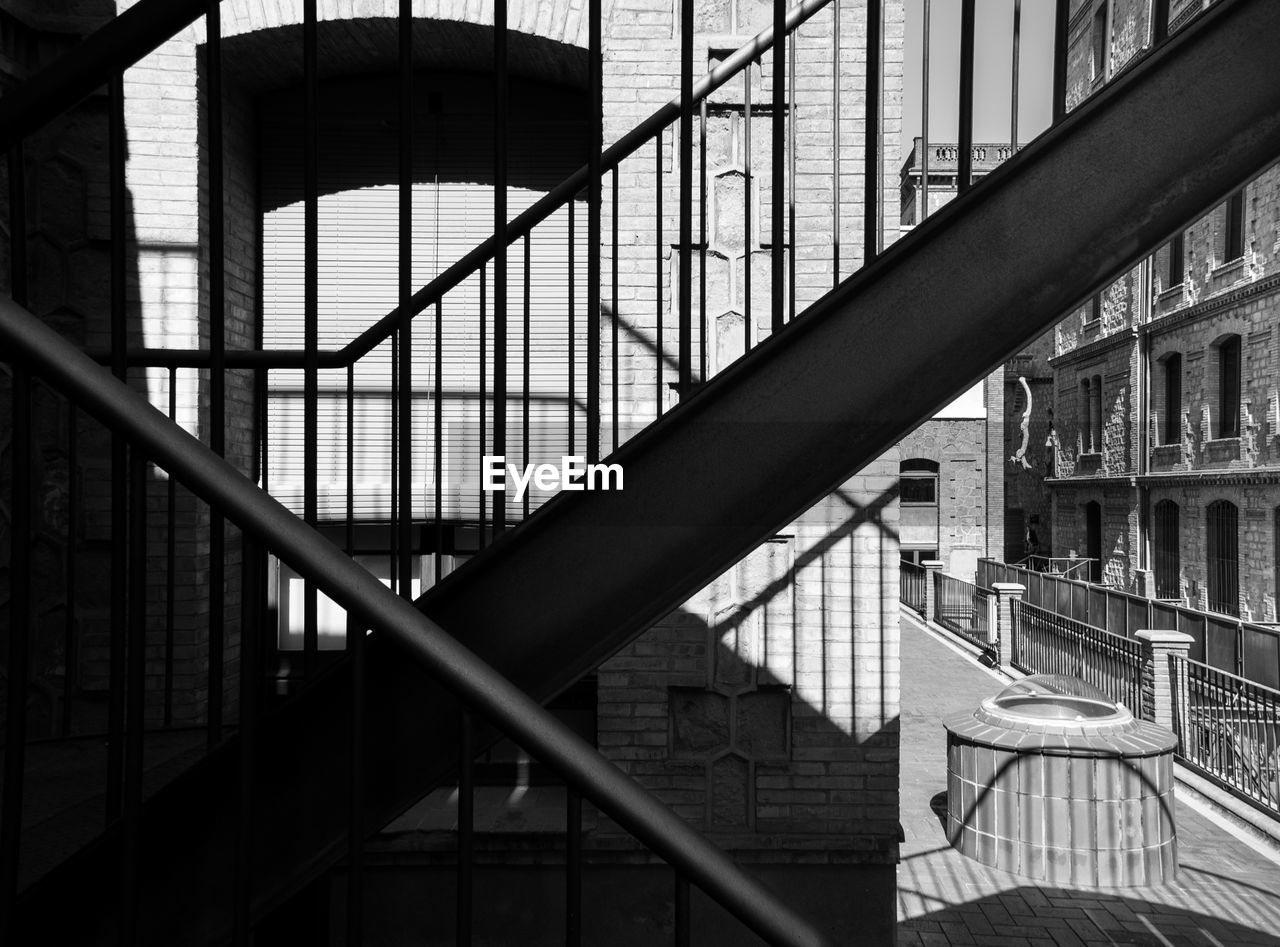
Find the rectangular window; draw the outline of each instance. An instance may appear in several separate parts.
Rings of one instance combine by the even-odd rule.
[[[1180,354],[1173,354],[1164,359],[1165,409],[1163,421],[1162,444],[1167,445],[1181,442],[1182,362]]]
[[[1168,264],[1164,286],[1164,290],[1184,283],[1185,274],[1184,261],[1185,254],[1184,237],[1182,232],[1171,239],[1168,245]]]
[[[1090,302],[1089,317],[1089,321],[1095,322],[1101,319],[1102,307],[1101,293],[1094,295]]]
[[[937,476],[901,476],[900,481],[900,502],[904,504],[937,504]]]
[[[1244,192],[1243,188],[1230,196],[1226,203],[1224,240],[1223,263],[1233,261],[1242,257],[1244,250]]]
[[[1108,3],[1104,2],[1095,11],[1092,23],[1091,45],[1092,49],[1092,78],[1096,79],[1105,76],[1107,43],[1106,38],[1108,15]]]
[[[1241,341],[1239,336],[1234,336],[1219,344],[1219,413],[1218,438],[1239,437],[1239,421],[1241,390]]]

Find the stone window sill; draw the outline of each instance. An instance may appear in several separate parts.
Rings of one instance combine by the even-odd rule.
[[[1222,282],[1233,281],[1240,278],[1243,274],[1245,260],[1243,256],[1233,260],[1220,263],[1211,270],[1210,277],[1214,282]]]

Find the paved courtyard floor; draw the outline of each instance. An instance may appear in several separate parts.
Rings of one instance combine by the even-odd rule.
[[[1003,687],[1002,679],[909,617],[902,618],[901,818],[905,836],[898,873],[898,943],[904,947],[946,947],[951,944],[984,947],[1101,947],[1135,944],[1162,947],[1227,947],[1280,944],[1280,863],[1236,835],[1198,804],[1179,798],[1176,811],[1180,869],[1175,882],[1152,887],[1096,888],[1045,884],[978,864],[948,847],[936,806],[946,788],[945,732],[940,721],[949,713],[973,708]]]

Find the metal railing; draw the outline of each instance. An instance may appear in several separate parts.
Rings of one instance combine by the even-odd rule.
[[[936,571],[933,575],[935,598],[933,621],[981,649],[992,661],[998,661],[999,651],[998,629],[991,628],[991,598],[993,594],[990,590]]]
[[[6,360],[17,378],[15,409],[23,409],[31,385],[45,382],[105,424],[126,443],[129,478],[127,525],[129,565],[127,647],[122,659],[126,681],[124,747],[116,811],[108,811],[108,824],[130,840],[140,832],[143,774],[143,718],[147,598],[144,566],[148,543],[145,487],[149,473],[162,468],[245,533],[246,559],[258,562],[267,551],[276,554],[350,612],[355,666],[360,668],[366,627],[391,640],[457,696],[466,722],[473,713],[488,719],[561,776],[570,787],[566,863],[580,886],[580,793],[677,869],[680,886],[694,882],[770,943],[823,945],[826,938],[571,730],[405,601],[232,467],[16,304],[0,299],[0,332]],[[238,698],[241,757],[238,872],[236,916],[238,940],[248,934],[252,889],[247,858],[256,788],[253,733],[259,725],[263,679],[257,634],[247,634],[239,658]],[[4,838],[5,922],[13,923],[20,831],[24,690],[14,686],[23,675],[9,675],[9,738],[5,753]],[[362,737],[359,725],[352,728],[349,810],[351,876],[357,875],[363,835],[364,774],[361,768]],[[119,902],[120,942],[136,943],[141,868],[137,846],[126,845]],[[458,891],[471,891],[470,801],[460,800]],[[362,720],[368,696],[358,669],[353,678],[350,712],[354,721]],[[464,735],[458,762],[463,797],[470,786],[469,772],[476,749]],[[570,887],[566,924],[573,931],[581,914],[581,889]],[[459,904],[459,930],[469,932],[472,906],[464,897]],[[21,424],[14,432],[19,453],[32,432]],[[677,922],[687,943],[688,916],[677,908]]]
[[[921,565],[910,562],[904,559],[900,563],[900,603],[923,615],[926,609],[927,598],[926,594],[927,572]]]
[[[379,379],[369,387],[391,407],[386,433],[391,445],[391,500],[380,522],[393,567],[391,580],[403,598],[412,594],[411,557],[425,547],[442,549],[438,530],[445,517],[439,488],[428,495],[414,467],[414,445],[432,444],[427,463],[437,488],[443,479],[444,420],[438,408],[429,418],[430,436],[421,438],[415,401],[424,391],[414,380],[414,366],[429,358],[435,375],[427,393],[434,405],[441,405],[442,327],[446,319],[469,318],[483,342],[473,395],[481,414],[472,442],[476,454],[505,453],[528,461],[533,455],[530,406],[536,392],[529,370],[537,346],[545,341],[531,332],[530,260],[550,242],[536,227],[563,213],[569,237],[563,247],[568,300],[563,334],[547,343],[566,354],[569,366],[555,395],[565,400],[565,450],[596,459],[639,426],[664,414],[670,389],[683,399],[706,377],[799,314],[806,302],[795,277],[805,220],[831,219],[830,270],[822,272],[823,287],[839,284],[850,271],[850,252],[841,257],[841,202],[837,188],[828,188],[818,215],[806,214],[795,179],[796,44],[781,40],[827,4],[814,0],[788,11],[776,2],[773,26],[715,68],[704,81],[694,84],[692,2],[682,0],[682,94],[603,153],[601,147],[601,12],[599,0],[589,1],[588,83],[592,104],[587,165],[520,216],[508,221],[504,212],[508,172],[504,148],[495,148],[494,236],[448,267],[426,287],[415,290],[403,251],[398,261],[394,307],[358,338],[339,350],[321,350],[318,327],[320,264],[316,253],[320,184],[316,145],[319,117],[321,47],[316,0],[304,0],[301,26],[304,146],[303,182],[305,275],[300,295],[306,320],[303,347],[292,350],[264,348],[260,334],[243,350],[232,347],[222,319],[209,319],[209,349],[139,349],[129,344],[128,193],[125,174],[124,69],[169,35],[207,11],[198,72],[205,84],[203,146],[209,151],[200,182],[201,200],[207,199],[209,258],[221,261],[223,240],[231,228],[221,214],[229,202],[223,165],[222,37],[218,0],[143,0],[47,75],[0,99],[0,119],[9,149],[10,224],[13,298],[26,304],[26,235],[23,136],[90,91],[105,86],[108,135],[105,176],[109,192],[109,328],[110,350],[96,354],[118,380],[138,380],[138,369],[159,368],[167,372],[170,419],[200,403],[206,406],[199,420],[216,454],[235,450],[226,432],[247,430],[250,447],[243,465],[251,477],[270,487],[273,435],[266,415],[271,398],[289,395],[272,377],[273,372],[300,371],[303,408],[301,457],[306,469],[298,513],[312,526],[320,520],[318,474],[321,391],[346,401],[344,459],[347,539],[344,552],[355,555],[353,459],[355,400],[368,394],[357,387],[357,363]],[[218,479],[200,474],[205,463],[222,470],[215,459],[191,456],[185,468],[163,447],[165,425],[136,401],[118,401],[108,436],[85,418],[117,397],[111,388],[84,380],[91,377],[55,347],[40,364],[45,377],[78,392],[58,416],[66,434],[67,471],[76,471],[76,453],[87,440],[102,454],[92,495],[98,505],[89,511],[79,504],[74,472],[64,527],[67,540],[65,581],[74,584],[85,549],[77,541],[88,523],[102,535],[110,574],[102,593],[110,602],[93,618],[108,628],[104,642],[94,642],[107,666],[109,705],[103,730],[108,735],[107,822],[130,833],[137,825],[141,778],[141,735],[146,728],[154,695],[144,682],[155,673],[155,653],[162,653],[164,705],[158,716],[167,724],[172,717],[176,690],[203,691],[207,707],[201,721],[210,747],[219,745],[232,723],[245,735],[254,732],[266,650],[273,634],[266,581],[266,553],[273,549],[299,569],[307,583],[301,666],[309,677],[321,658],[317,617],[321,589],[355,614],[378,614],[382,633],[418,644],[420,625],[396,627],[397,614],[409,621],[408,612],[375,587],[377,582],[333,561],[327,572],[296,545],[290,553],[285,535],[314,547],[314,535],[291,532],[299,523],[278,520],[285,532],[264,539],[236,532],[236,522],[251,532],[261,525],[257,495],[243,494],[244,507],[228,496],[189,498],[187,486],[207,488]],[[772,106],[759,117],[769,130],[771,162],[768,204],[771,214],[769,237],[756,248],[769,262],[769,300],[751,312],[750,266],[743,274],[746,285],[737,344],[711,365],[713,329],[704,303],[710,279],[702,269],[709,253],[706,131],[717,107],[710,94],[735,78],[743,78],[741,109],[751,126],[752,95],[767,93]],[[627,231],[623,219],[631,210],[619,200],[622,162],[628,158],[643,164],[653,176],[653,213],[646,207],[639,212],[654,234],[656,303],[650,326],[628,325],[618,305],[622,292],[618,250]],[[12,634],[9,647],[9,711],[6,721],[7,745],[0,873],[0,907],[7,919],[17,885],[23,777],[22,749],[27,739],[28,635]],[[43,384],[32,380],[17,337],[29,334],[20,312],[13,314],[12,383],[14,475],[11,480],[11,550],[32,548],[31,512],[39,496],[30,479],[29,460],[40,452],[34,442],[48,431],[32,431],[27,405],[46,396]],[[412,182],[413,82],[412,4],[400,2],[397,72],[401,121],[396,123],[398,183],[403,193],[397,222],[401,249],[412,228],[412,202],[402,200]],[[166,614],[163,645],[157,646],[147,618],[195,594],[209,596],[199,644],[208,650],[207,670],[196,683],[180,680],[172,661],[176,649],[190,646],[171,637],[177,623]],[[866,134],[862,154],[862,263],[875,259],[884,241],[879,209],[884,195],[879,134]],[[960,90],[959,190],[971,186],[974,49],[974,0],[965,0]],[[504,494],[489,501],[476,490],[477,516],[464,524],[475,528],[480,546],[531,510],[533,504],[513,504]],[[501,129],[509,114],[506,4],[494,8],[494,111]],[[29,593],[32,561],[13,555],[11,627],[26,629],[35,625]],[[178,576],[176,548],[188,542],[193,521],[208,529],[208,569]],[[79,598],[68,594],[61,687],[68,696],[77,688],[75,656]],[[863,113],[867,126],[880,128],[880,48],[874,40],[863,64],[868,97]],[[242,858],[237,861],[236,933],[242,942],[248,937],[250,864],[246,861],[247,839],[240,836]],[[211,314],[228,312],[223,266],[211,266],[200,305]],[[352,904],[359,904],[359,778],[352,782]],[[231,372],[246,371],[253,408],[239,415],[228,407]],[[833,114],[840,113],[840,95],[852,55],[842,61],[837,41],[831,57]],[[1055,53],[1054,102],[1060,118],[1064,100],[1066,43],[1059,42]],[[830,182],[854,177],[841,168],[840,122],[831,122]],[[136,863],[127,866],[122,877],[122,917],[126,926],[136,882]],[[586,276],[578,282],[575,230],[584,216],[587,248]],[[664,276],[663,234],[678,234],[674,252],[677,277]],[[867,4],[866,35],[878,37],[882,29],[880,3]],[[363,637],[358,632],[347,636],[358,681]],[[753,202],[753,188],[743,188],[743,211],[748,220],[766,204]],[[240,785],[242,811],[253,812],[252,781]],[[675,171],[667,171],[669,145],[678,137],[680,158]],[[507,278],[513,272],[526,276],[525,289],[511,294]],[[750,147],[745,149],[744,180],[765,184],[750,166]],[[1058,0],[1058,36],[1065,38],[1067,2]],[[507,251],[516,245],[525,265],[508,270]],[[753,73],[768,64],[771,82],[753,85]],[[847,35],[838,26],[838,7],[831,6],[832,36]],[[78,731],[68,711],[59,723],[63,733]],[[704,877],[689,866],[692,855],[675,859],[696,880]],[[251,766],[252,740],[242,740],[245,767]],[[357,737],[351,749],[355,774],[362,748]],[[193,404],[180,403],[178,391],[188,387]],[[626,387],[625,377],[643,377],[643,386]],[[478,305],[468,303],[463,284],[474,290]],[[506,708],[519,710],[526,706],[513,695]],[[610,210],[607,228],[602,218],[607,193]],[[646,358],[653,372],[632,370]],[[361,704],[357,698],[351,713],[358,724]],[[674,205],[679,218],[671,227],[668,213]],[[809,181],[803,193],[824,193]],[[518,348],[522,357],[508,361],[508,350]],[[664,320],[664,300],[676,303]],[[242,819],[236,830],[247,834],[249,822]],[[667,199],[672,186],[678,187],[678,200]],[[155,583],[159,576],[165,590],[157,597]],[[412,332],[426,317],[427,331]],[[1012,143],[1017,144],[1015,104]],[[471,915],[469,900],[459,919]],[[751,901],[754,887],[740,890]],[[232,680],[232,668],[238,659],[238,677]],[[434,546],[424,539],[436,531]],[[255,510],[247,523],[240,514]],[[167,551],[153,555],[157,543]],[[460,883],[460,898],[470,888]],[[32,328],[28,343],[40,335]],[[456,288],[463,299],[448,295]],[[584,192],[586,207],[577,206]],[[64,695],[64,711],[72,704]]]
[[[1194,609],[1177,602],[1146,598],[1129,592],[981,558],[977,567],[979,583],[1010,582],[1025,586],[1024,601],[1085,624],[1107,629],[1110,633],[1131,639],[1138,630],[1177,630],[1193,637],[1189,657],[1267,687],[1280,687],[1280,629],[1230,616]]]
[[[1026,602],[1016,600],[1011,603],[1011,660],[1014,667],[1028,674],[1060,674],[1078,677],[1092,684],[1129,709],[1135,717],[1142,717],[1142,651],[1140,642],[1117,636]]]
[[[1196,661],[1174,658],[1174,727],[1179,739],[1179,756],[1213,781],[1242,796],[1274,816],[1280,817],[1280,692]]]

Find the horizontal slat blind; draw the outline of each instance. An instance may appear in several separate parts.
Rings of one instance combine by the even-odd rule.
[[[397,302],[398,190],[395,181],[394,138],[363,115],[326,117],[321,145],[321,194],[319,200],[319,344],[322,349],[338,349],[392,309]],[[413,330],[413,506],[415,518],[434,516],[436,488],[442,489],[442,514],[448,519],[477,519],[480,500],[480,398],[491,396],[493,374],[492,283],[487,287],[485,393],[480,392],[480,281],[477,275],[447,294],[442,307],[442,372],[439,404],[435,395],[434,306],[415,320]],[[577,424],[576,449],[585,444],[585,346],[586,214],[579,206],[575,226],[578,317],[574,329],[577,406],[569,406],[568,211],[558,213],[535,230],[530,255],[530,347],[529,382],[531,463],[556,462],[568,451],[569,423]],[[424,122],[435,134],[416,135],[412,269],[416,289],[491,234],[493,198],[491,184],[479,179],[491,170],[491,132],[481,117],[455,116]],[[268,112],[263,124],[264,152],[264,345],[301,350],[304,331],[302,157],[287,114],[274,123]],[[389,340],[356,364],[354,406],[354,511],[358,519],[387,519],[391,505],[392,347]],[[293,510],[301,510],[303,499],[303,379],[301,371],[274,371],[270,375],[268,413],[270,492]],[[318,514],[325,520],[346,517],[347,371],[320,372]],[[523,374],[524,246],[518,242],[508,251],[507,460],[523,465]],[[538,137],[539,147],[512,150],[512,180],[541,183],[582,162],[578,136],[552,122]],[[507,199],[513,217],[545,193],[532,187],[511,187]],[[442,485],[433,482],[435,411],[443,412]],[[530,506],[537,507],[546,497],[534,490]],[[494,408],[490,399],[485,410],[489,432]]]

